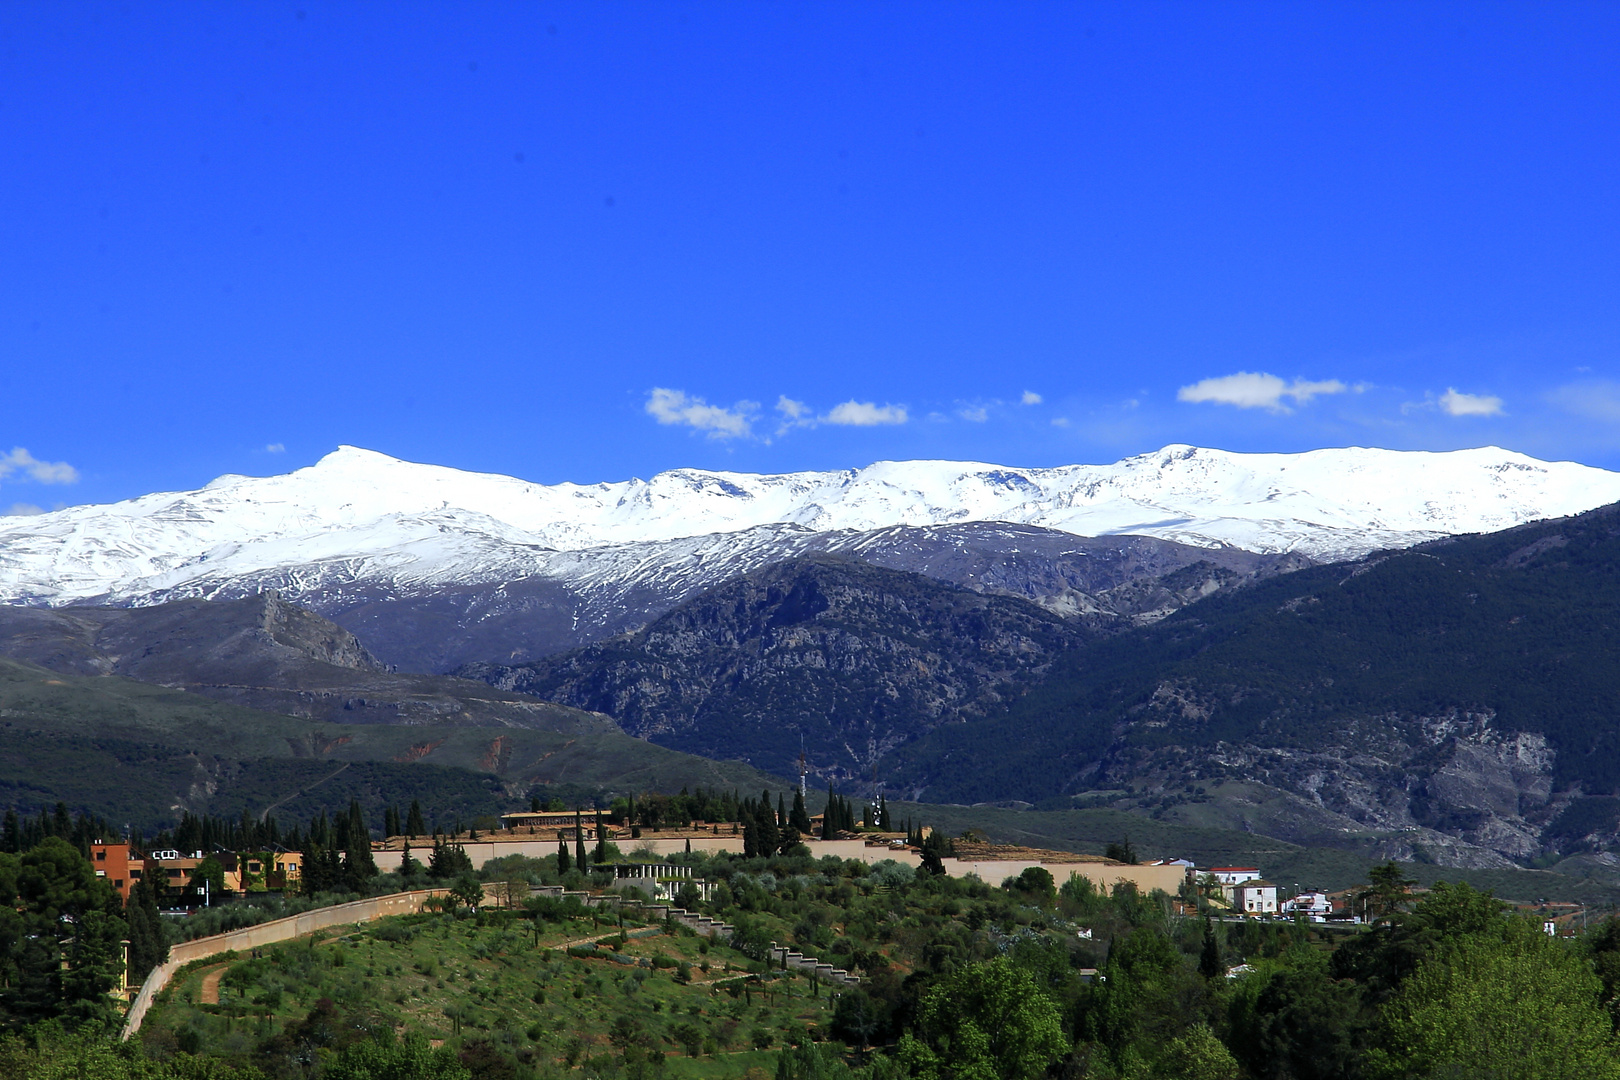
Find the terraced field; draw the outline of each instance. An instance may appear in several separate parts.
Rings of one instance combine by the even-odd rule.
[[[831,989],[800,976],[772,970],[719,943],[668,927],[584,912],[575,905],[553,904],[539,919],[522,912],[431,914],[386,919],[345,934],[314,937],[204,962],[178,976],[148,1016],[140,1037],[160,1056],[175,1050],[201,1051],[260,1068],[272,1077],[301,1077],[323,1058],[384,1029],[425,1033],[433,1042],[452,1040],[464,1053],[520,1063],[538,1072],[580,1066],[677,1077],[731,1077],[774,1068],[774,1048],[815,1038],[831,1015]]]

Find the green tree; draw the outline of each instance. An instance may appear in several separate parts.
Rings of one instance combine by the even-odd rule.
[[[205,886],[212,897],[217,899],[224,890],[225,882],[225,873],[223,865],[213,856],[209,856],[192,869],[188,885],[200,893],[204,891]]]
[[[1238,986],[1230,1006],[1230,1042],[1239,1060],[1260,1080],[1349,1080],[1359,1076],[1365,1028],[1358,989],[1353,983],[1332,979],[1323,956],[1303,947],[1287,954],[1279,965],[1261,974],[1248,976]]]
[[[128,929],[124,921],[101,910],[90,910],[77,918],[72,936],[65,945],[66,967],[61,976],[62,1014],[70,1020],[108,1026],[115,1022],[117,1015],[108,994],[122,987],[125,977],[123,941]]]
[[[1397,863],[1390,861],[1369,870],[1369,887],[1359,895],[1367,914],[1379,919],[1387,918],[1400,911],[1409,898],[1410,888],[1416,881],[1404,876]]]
[[[455,882],[450,891],[450,897],[457,902],[465,904],[470,907],[476,907],[483,902],[484,895],[483,886],[470,873],[462,876]]]
[[[408,881],[422,875],[425,870],[424,866],[413,856],[408,838],[404,843],[399,871],[402,878]]]
[[[1600,1005],[1601,983],[1579,955],[1557,940],[1529,932],[1506,942],[1483,937],[1467,938],[1433,956],[1404,982],[1382,1010],[1383,1045],[1370,1053],[1374,1074],[1389,1078],[1426,1077],[1488,1077],[1492,1080],[1614,1080],[1620,1076],[1620,1053],[1608,1015]]]
[[[167,956],[168,947],[159,912],[155,887],[143,877],[132,888],[124,916],[129,928],[129,973],[132,981],[142,979]]]
[[[812,825],[802,793],[796,790],[792,807],[789,816],[789,824],[803,836],[809,836],[812,831]]]
[[[558,875],[565,874],[570,870],[572,863],[565,840],[559,832],[557,862]]]
[[[915,1034],[909,1033],[900,1040],[899,1056],[919,1080],[1035,1080],[1068,1049],[1057,1007],[1039,988],[1030,974],[1004,957],[966,966],[941,981],[924,996],[918,1009]]]
[[[1225,1045],[1217,1038],[1207,1023],[1197,1023],[1184,1034],[1170,1043],[1162,1060],[1160,1074],[1178,1080],[1238,1080],[1240,1073],[1239,1065]]]
[[[1105,849],[1105,857],[1120,862],[1133,865],[1137,863],[1138,859],[1134,846],[1127,836],[1122,842],[1110,842]]]
[[[1198,972],[1207,979],[1220,978],[1226,974],[1226,966],[1220,945],[1210,918],[1206,917]]]
[[[413,799],[408,810],[405,826],[405,833],[412,837],[425,835],[427,831],[420,805],[418,801]]]
[[[387,1033],[383,1038],[355,1043],[343,1049],[321,1072],[323,1080],[472,1080],[472,1074],[450,1047],[430,1048],[424,1035],[413,1032],[400,1042],[392,1042]]]

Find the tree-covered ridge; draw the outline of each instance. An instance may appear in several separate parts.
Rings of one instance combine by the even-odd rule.
[[[1423,740],[1480,727],[1543,736],[1555,753],[1555,782],[1606,796],[1620,791],[1620,729],[1611,710],[1620,682],[1620,515],[1607,507],[1579,517],[1444,542],[1348,564],[1306,569],[1196,604],[1154,626],[1070,652],[1038,687],[993,718],[946,728],[895,755],[902,779],[936,799],[1043,798],[1084,788],[1109,753],[1230,744],[1309,748],[1359,741]]]

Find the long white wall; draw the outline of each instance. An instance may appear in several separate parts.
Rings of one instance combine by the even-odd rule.
[[[1119,883],[1131,883],[1144,893],[1158,889],[1175,894],[1186,876],[1182,867],[1168,866],[1119,865],[1102,862],[1082,862],[1026,860],[983,860],[948,858],[942,860],[947,875],[957,877],[975,875],[994,886],[1032,866],[1044,867],[1060,886],[1076,873],[1089,879],[1105,893]],[[868,844],[861,839],[824,841],[813,839],[804,841],[814,857],[832,856],[862,861],[870,865],[889,859],[915,867],[921,866],[921,857],[911,849]],[[466,842],[462,845],[476,868],[481,868],[489,861],[514,854],[538,858],[556,853],[556,840],[506,840]],[[643,838],[621,846],[620,851],[627,855],[644,848],[661,857],[685,851],[686,838],[661,838],[644,834]],[[739,853],[744,849],[741,836],[692,836],[690,845],[694,851]],[[387,856],[394,853],[376,852],[379,868],[388,869]]]

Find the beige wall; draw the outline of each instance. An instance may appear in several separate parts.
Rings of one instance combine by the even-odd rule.
[[[1185,880],[1184,868],[1169,866],[1120,865],[1097,863],[1044,862],[1032,860],[970,860],[944,859],[947,873],[953,876],[975,874],[989,884],[998,886],[1008,878],[1019,876],[1028,867],[1039,866],[1050,872],[1059,888],[1075,875],[1087,877],[1103,892],[1111,892],[1116,885],[1129,882],[1144,894],[1157,889],[1172,894],[1176,894]]]
[[[512,855],[540,858],[557,853],[557,842],[554,837],[549,840],[511,840],[460,842],[475,868],[479,869],[492,860]],[[636,840],[624,838],[614,842],[626,857],[643,846],[649,846],[660,857],[683,852],[686,847],[687,837],[661,838],[644,832],[643,838]],[[716,852],[720,851],[741,852],[743,848],[743,837],[728,835],[691,836],[691,848],[695,851]],[[401,852],[376,851],[373,857],[381,871],[397,870]],[[431,844],[425,848],[412,848],[412,856],[423,862],[431,851]],[[588,850],[595,845],[593,841],[587,841]],[[570,840],[569,849],[572,855],[574,845]]]
[[[1114,865],[1097,862],[1045,862],[1034,860],[970,860],[946,858],[942,860],[947,875],[957,877],[976,875],[990,885],[998,886],[1009,877],[1015,877],[1031,866],[1040,866],[1048,870],[1060,887],[1075,873],[1087,877],[1103,891],[1110,892],[1117,883],[1130,882],[1144,893],[1159,889],[1174,895],[1185,880],[1185,868],[1172,866]],[[846,859],[857,859],[872,865],[888,859],[915,867],[921,866],[921,856],[914,851],[867,845],[863,840],[809,841],[807,845],[814,856],[834,855]]]

